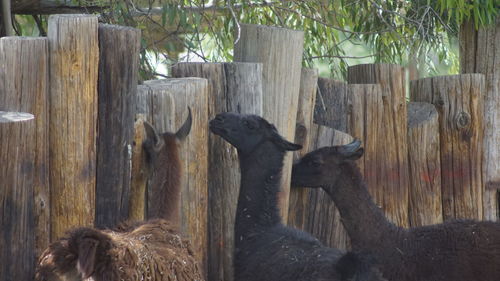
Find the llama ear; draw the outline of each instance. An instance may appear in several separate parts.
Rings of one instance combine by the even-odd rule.
[[[286,151],[296,151],[302,149],[302,145],[293,143],[287,141],[281,137],[279,137],[279,139],[274,142],[280,147]]]
[[[189,133],[192,125],[192,118],[191,109],[188,105],[188,116],[184,123],[175,134],[176,138],[181,141],[185,139]]]
[[[339,146],[336,147],[336,152],[342,156],[344,160],[356,160],[360,158],[363,154],[364,153],[364,149],[360,147],[361,145],[361,141],[357,139],[355,139],[355,140],[348,144]]]
[[[144,126],[146,133],[145,147],[148,149],[151,149],[155,151],[159,151],[162,147],[164,144],[163,140],[159,134],[158,134],[154,128],[149,122],[145,121]]]
[[[93,238],[83,238],[78,245],[78,255],[77,270],[81,275],[83,279],[89,278],[93,274],[94,270],[95,260],[96,256],[96,252],[99,242],[99,241]]]

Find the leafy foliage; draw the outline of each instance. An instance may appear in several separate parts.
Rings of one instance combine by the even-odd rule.
[[[471,20],[477,27],[495,22],[500,10],[500,2],[496,0],[334,0],[271,0],[265,1],[231,0],[111,0],[109,7],[101,13],[101,21],[132,26],[142,29],[143,33],[141,60],[141,75],[145,80],[157,75],[152,61],[162,61],[169,65],[181,60],[231,61],[233,44],[238,38],[239,23],[263,24],[303,30],[305,35],[304,65],[309,66],[323,64],[329,66],[331,75],[337,77],[343,76],[350,61],[363,59],[378,62],[407,64],[408,60],[434,71],[434,62],[438,61],[450,64],[457,71],[457,59],[453,49],[453,41],[461,24]],[[354,55],[350,51],[360,45],[368,46],[366,53]]]

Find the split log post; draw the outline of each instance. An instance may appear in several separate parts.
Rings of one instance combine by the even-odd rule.
[[[234,227],[240,183],[240,177],[239,164],[236,149],[221,138],[209,133],[208,138],[209,148],[208,169],[208,280],[233,280]],[[213,119],[218,112],[233,112],[262,115],[262,64],[258,63],[179,63],[172,68],[172,76],[177,77],[199,77],[208,79],[208,119]]]
[[[145,135],[144,122],[146,118],[144,114],[136,114],[136,119],[134,125],[134,137],[132,151],[132,159],[131,182],[130,190],[129,213],[129,220],[136,221],[140,221],[145,219],[146,211],[146,198],[145,200],[148,173],[145,165],[146,155],[142,145],[146,137]]]
[[[135,102],[137,87],[140,41],[141,33],[138,29],[113,25],[101,24],[98,29],[99,33],[99,50],[100,54],[99,63],[98,96],[98,128],[97,163],[95,221],[97,227],[106,227],[111,228],[128,218],[128,212],[130,193],[131,169],[131,158],[135,109]]]
[[[208,156],[208,85],[206,79],[194,78],[184,78],[180,79],[171,79],[148,81],[138,87],[137,107],[138,113],[144,113],[147,120],[160,132],[174,132],[178,130],[186,119],[188,111],[188,105],[192,110],[192,125],[190,133],[180,145],[180,155],[183,174],[181,182],[180,226],[182,234],[191,241],[196,257],[205,273],[207,266],[207,204],[208,192],[207,188]],[[150,202],[154,199],[154,187],[148,186],[146,200]]]
[[[0,111],[0,162],[3,166],[0,170],[0,214],[0,263],[0,280],[32,280],[34,276],[35,260],[35,238],[33,234],[35,230],[34,211],[34,189],[35,168],[36,128],[33,114]]]
[[[294,140],[300,81],[304,37],[304,33],[300,31],[268,26],[241,24],[241,30],[240,39],[234,48],[234,60],[242,62],[259,62],[263,64],[263,117],[276,126],[280,134],[290,141]],[[286,153],[282,175],[281,191],[279,195],[279,207],[283,223],[287,222],[292,160],[292,153]]]
[[[380,84],[382,89],[382,102],[383,106],[382,129],[379,133],[378,138],[384,145],[383,149],[379,149],[379,154],[377,160],[385,165],[379,165],[377,174],[379,179],[376,187],[382,189],[374,195],[376,202],[381,205],[387,216],[390,220],[400,226],[409,227],[408,206],[408,191],[409,189],[407,139],[407,116],[405,82],[405,72],[403,67],[397,65],[381,64],[368,64],[354,66],[348,68],[348,80],[349,84]],[[382,195],[380,198],[378,194]]]
[[[297,115],[295,138],[294,142],[303,146],[301,150],[294,152],[294,161],[298,159],[310,151],[311,141],[311,126],[313,126],[313,116],[316,99],[316,95],[318,82],[318,70],[314,69],[302,68],[300,84],[299,101]],[[296,228],[303,229],[305,228],[308,206],[310,189],[304,188],[292,188],[290,191],[288,225]]]
[[[49,86],[48,79],[48,38],[20,37],[5,37],[0,39],[0,92],[5,93],[0,96],[0,110],[11,111],[31,112],[36,116],[35,121],[36,125],[34,175],[33,183],[34,197],[35,230],[34,230],[36,254],[39,255],[50,243],[50,200],[49,180],[48,105]]]
[[[68,229],[75,226],[90,226],[94,224],[96,165],[97,87],[99,50],[98,49],[98,20],[96,16],[86,15],[51,15],[48,21],[48,33],[50,57],[50,100],[49,135],[51,200],[51,240],[57,239]]]
[[[347,106],[346,102],[347,94],[347,83],[323,77],[318,77],[318,87],[316,100],[316,104],[314,112],[314,122],[317,124],[329,127],[343,132],[347,132]]]
[[[308,216],[304,229],[318,239],[327,246],[345,250],[350,249],[350,241],[347,233],[342,223],[340,214],[335,204],[328,194],[321,189],[311,189],[309,193]],[[348,144],[353,140],[351,136],[340,131],[321,125],[313,124],[311,128],[310,143],[311,151],[321,147]]]
[[[486,89],[484,101],[484,144],[483,167],[485,190],[483,203],[484,211],[484,219],[495,221],[499,219],[499,205],[500,173],[500,66],[500,18],[497,18],[496,22],[489,26],[476,29],[473,22],[467,22],[462,25],[460,29],[459,39],[460,47],[460,63],[461,73],[481,73],[485,75],[486,81]]]
[[[435,107],[429,103],[415,102],[408,103],[408,155],[410,175],[409,206],[409,212],[410,224],[413,227],[443,223],[441,192],[441,173],[438,112]]]
[[[411,82],[411,100],[415,101],[432,103],[436,108],[439,114],[440,154],[442,182],[443,217],[444,221],[455,218],[483,219],[483,195],[484,189],[483,178],[481,170],[483,141],[483,103],[485,86],[484,81],[484,76],[480,74],[464,74],[459,75],[436,77],[416,80]]]

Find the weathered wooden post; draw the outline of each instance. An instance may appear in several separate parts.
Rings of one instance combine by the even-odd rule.
[[[11,111],[31,112],[36,116],[35,120],[36,126],[33,190],[34,190],[35,239],[36,255],[40,254],[48,245],[50,241],[50,226],[49,175],[48,116],[48,96],[49,92],[48,75],[48,38],[20,37],[5,37],[0,39],[0,93],[0,110]]]
[[[207,189],[208,155],[208,102],[207,97],[208,89],[207,80],[198,78],[184,78],[180,79],[173,79],[146,81],[144,85],[138,86],[137,99],[137,113],[143,113],[147,121],[151,123],[158,131],[163,132],[167,131],[174,132],[181,127],[187,116],[189,106],[192,111],[192,125],[190,133],[180,146],[180,156],[182,164],[183,176],[181,182],[180,227],[184,237],[190,239],[196,256],[205,273],[207,262],[207,203],[208,193]],[[153,200],[161,200],[155,197],[154,186],[148,186],[145,199],[150,203],[146,205],[154,205]]]
[[[289,140],[294,140],[300,82],[304,35],[303,31],[298,31],[268,26],[241,24],[241,38],[234,48],[234,60],[242,62],[259,62],[263,64],[263,117],[275,125],[282,136]],[[284,163],[283,172],[283,177],[279,199],[280,210],[283,222],[287,223],[292,157],[292,153],[287,153]]]
[[[342,224],[340,214],[335,204],[328,194],[321,189],[314,189],[309,192],[308,217],[305,226],[305,230],[317,238],[327,246],[347,250],[350,246],[350,241],[346,231]],[[312,150],[322,147],[336,145],[342,145],[352,142],[352,137],[345,133],[325,126],[313,124],[310,137],[311,137],[310,144]]]
[[[2,166],[0,170],[0,213],[0,261],[0,280],[32,280],[34,275],[35,259],[35,238],[33,234],[35,230],[34,211],[34,185],[35,171],[36,128],[33,114],[0,111],[0,162]]]
[[[481,168],[482,160],[483,136],[483,103],[485,86],[484,81],[484,76],[480,74],[464,74],[450,76],[436,77],[416,80],[411,82],[411,100],[415,101],[432,103],[436,108],[439,114],[440,155],[442,182],[443,218],[447,220],[455,218],[483,219],[483,198],[484,188]]]
[[[313,118],[318,81],[318,70],[314,69],[302,68],[300,84],[299,99],[297,114],[295,137],[295,143],[301,144],[304,148],[294,153],[294,161],[310,151],[311,141],[311,128],[313,125]],[[305,228],[306,219],[308,207],[310,189],[304,188],[292,188],[290,191],[288,225],[301,229]]]
[[[410,175],[409,204],[409,216],[411,227],[443,223],[441,192],[441,173],[439,131],[438,113],[435,107],[431,103],[414,102],[408,103],[408,155]]]
[[[208,280],[233,280],[234,225],[240,182],[239,164],[236,149],[218,136],[209,133],[208,138],[209,148],[208,165]],[[262,107],[262,64],[258,63],[179,63],[172,68],[173,77],[199,77],[208,79],[208,119],[213,119],[218,112],[233,112],[262,115],[263,111]]]
[[[97,163],[95,225],[99,227],[112,227],[128,218],[128,211],[130,194],[131,168],[131,161],[135,108],[135,103],[137,87],[140,41],[141,31],[134,28],[102,24],[98,27],[99,35],[99,51],[100,55],[99,62],[98,97],[98,126]]]
[[[384,148],[379,150],[377,157],[377,161],[384,164],[378,166],[378,180],[375,188],[379,189],[373,194],[377,203],[382,206],[388,218],[395,223],[401,226],[409,227],[408,210],[408,188],[409,190],[407,139],[407,116],[405,82],[405,75],[404,68],[398,65],[380,64],[367,64],[349,67],[348,72],[348,80],[349,84],[380,84],[382,89],[382,103],[383,107],[382,126],[378,139],[384,144]]]
[[[484,101],[484,144],[483,167],[485,190],[483,203],[484,211],[484,219],[491,220],[499,220],[499,213],[498,215],[499,204],[498,200],[500,185],[500,80],[500,18],[497,18],[496,23],[486,27],[475,28],[473,22],[464,23],[461,27],[459,36],[460,48],[460,63],[461,73],[481,73],[485,75],[486,81],[486,85]]]
[[[129,219],[133,221],[145,220],[146,208],[146,198],[145,200],[148,173],[147,169],[144,165],[146,158],[145,152],[142,145],[146,137],[145,135],[144,122],[146,118],[144,114],[137,114],[135,119],[134,128],[134,138],[132,148],[132,157],[131,180],[130,192],[129,209]]]
[[[49,17],[48,26],[48,33],[50,57],[50,99],[49,134],[51,202],[51,239],[56,239],[64,233],[68,228],[76,226],[90,226],[94,224],[96,165],[97,85],[99,52],[98,47],[98,21],[96,16],[86,15],[54,15]]]
[[[345,132],[347,131],[347,106],[346,102],[347,96],[347,83],[340,81],[322,77],[318,77],[318,87],[316,100],[316,104],[314,112],[314,122],[321,125]]]

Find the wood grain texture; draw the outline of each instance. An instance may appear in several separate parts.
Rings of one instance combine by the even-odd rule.
[[[345,250],[350,249],[350,241],[346,231],[342,224],[341,217],[339,212],[333,201],[328,194],[321,189],[311,189],[309,193],[308,216],[306,221],[305,230],[318,239],[327,246]],[[311,128],[311,150],[327,146],[348,144],[352,141],[352,137],[346,133],[321,125],[313,124]]]
[[[25,113],[0,111],[0,162],[3,166],[0,170],[0,258],[0,280],[32,280],[34,276],[35,260],[35,238],[33,234],[35,230],[34,205],[35,152],[36,144],[36,126],[33,115]]]
[[[347,84],[346,113],[347,113],[346,124],[346,132],[355,138],[361,140],[364,150],[363,157],[356,161],[365,180],[367,187],[375,202],[380,206],[385,202],[390,201],[391,197],[387,190],[381,187],[383,183],[379,176],[379,170],[381,166],[385,166],[385,155],[386,151],[382,136],[380,135],[383,130],[383,118],[384,114],[382,92],[382,87],[378,84]]]
[[[134,137],[132,151],[132,158],[131,181],[130,191],[129,210],[129,220],[134,221],[140,221],[145,219],[146,211],[146,191],[148,172],[146,168],[146,155],[142,145],[146,137],[144,126],[144,122],[146,118],[144,114],[136,114],[136,119],[134,125]]]
[[[408,155],[410,175],[409,206],[409,213],[410,223],[412,227],[442,223],[443,219],[441,192],[441,173],[439,131],[438,113],[435,107],[431,103],[414,102],[408,103]]]
[[[458,218],[483,219],[483,202],[484,185],[481,167],[482,163],[483,135],[483,109],[485,85],[483,74],[464,74],[450,76],[436,77],[417,80],[411,82],[411,101],[427,102],[432,103],[436,108],[439,114],[440,152],[442,182],[443,220]]]
[[[100,24],[98,29],[99,35],[99,50],[100,54],[99,61],[98,98],[98,129],[97,160],[95,225],[101,228],[106,227],[111,228],[128,218],[129,207],[131,172],[131,159],[137,85],[141,33],[139,29],[114,25]]]
[[[34,175],[33,187],[34,191],[35,237],[35,246],[37,255],[47,247],[50,241],[50,205],[49,170],[48,115],[48,102],[49,88],[48,79],[49,75],[48,62],[48,38],[18,37],[5,37],[0,39],[0,92],[5,93],[0,96],[0,110],[30,112],[36,116],[35,121],[36,125]]]
[[[275,125],[281,135],[286,139],[290,141],[294,140],[300,81],[304,37],[304,33],[300,31],[268,26],[242,24],[240,39],[234,48],[234,61],[247,62],[259,62],[263,64],[263,90],[264,98],[263,102],[264,118]],[[279,204],[283,222],[287,222],[292,160],[292,154],[287,152],[283,167],[281,191],[279,195]]]
[[[311,127],[313,124],[313,118],[316,99],[316,94],[318,86],[318,70],[316,69],[302,68],[300,84],[299,99],[296,122],[295,143],[300,144],[303,146],[301,150],[294,152],[293,159],[297,160],[308,152],[310,151],[311,141]],[[309,200],[309,195],[310,189],[304,188],[291,188],[290,193],[289,206],[288,225],[300,229],[305,229],[305,225],[307,217]]]
[[[208,85],[206,79],[194,78],[184,78],[180,79],[170,79],[147,81],[142,85],[138,86],[137,99],[137,112],[145,114],[146,120],[152,124],[158,132],[176,132],[186,119],[188,112],[188,105],[192,110],[192,125],[190,133],[180,145],[180,156],[182,164],[183,175],[182,179],[180,211],[181,217],[180,224],[183,237],[190,239],[196,256],[205,274],[207,266],[207,238],[208,174]],[[154,200],[154,187],[148,186],[146,200]]]
[[[75,226],[92,226],[94,222],[96,166],[97,86],[99,53],[98,46],[98,21],[96,16],[84,15],[54,15],[49,17],[48,24],[48,33],[50,57],[50,109],[49,136],[51,200],[51,240],[57,239],[68,229]]]
[[[473,22],[467,22],[462,25],[460,29],[459,39],[460,47],[460,63],[461,73],[481,73],[485,75],[486,81],[486,88],[484,104],[484,145],[483,166],[485,189],[483,205],[484,205],[484,219],[491,220],[499,220],[499,205],[500,173],[500,122],[500,89],[499,85],[500,77],[500,19],[497,19],[496,23],[486,27],[481,27],[476,30]]]
[[[208,280],[233,280],[234,226],[240,183],[240,176],[238,156],[235,148],[221,138],[213,134],[209,134],[208,139],[209,146],[208,165],[208,196],[209,200],[208,213]],[[236,112],[246,114],[263,115],[262,74],[262,63],[239,63],[184,63],[176,64],[172,69],[172,76],[177,77],[199,77],[208,79],[208,112],[210,121],[217,114],[221,112]]]
[[[381,189],[382,197],[375,195],[377,199],[383,198],[383,200],[378,202],[382,207],[385,212],[388,219],[400,226],[409,227],[408,208],[408,194],[409,184],[407,154],[407,116],[405,83],[405,72],[403,67],[397,65],[383,64],[367,64],[353,66],[348,68],[348,82],[351,84],[380,84],[382,89],[382,102],[383,106],[382,127],[379,133],[380,141],[384,142],[384,148],[379,155],[382,157],[379,161],[385,165],[379,165],[377,173],[379,178],[377,187]]]
[[[314,121],[315,123],[339,130],[345,132],[347,131],[347,105],[346,101],[347,95],[347,83],[323,77],[318,77],[318,88],[316,100],[316,104],[314,114]]]

